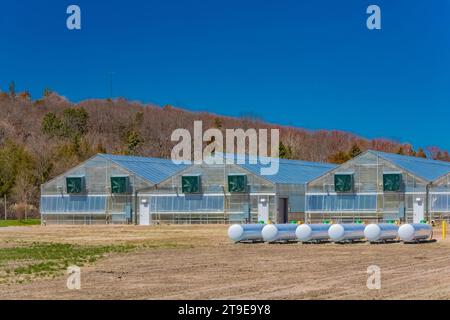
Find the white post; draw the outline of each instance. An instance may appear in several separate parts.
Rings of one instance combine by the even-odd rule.
[[[7,205],[6,200],[7,202],[7,197],[5,193],[4,198],[4,210],[5,220],[7,220]]]

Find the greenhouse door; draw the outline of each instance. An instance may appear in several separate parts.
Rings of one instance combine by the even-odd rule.
[[[424,221],[424,202],[422,198],[416,198],[413,205],[413,223],[420,223],[423,219]]]
[[[150,218],[149,203],[147,202],[143,203],[140,203],[139,216],[139,224],[142,225],[150,225]]]
[[[278,203],[278,212],[277,223],[287,223],[288,221],[288,199],[286,198],[279,198]]]
[[[267,203],[266,199],[261,199],[261,200],[258,204],[258,222],[268,223],[269,217],[268,203]]]

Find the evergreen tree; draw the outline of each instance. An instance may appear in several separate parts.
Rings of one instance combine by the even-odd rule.
[[[215,118],[214,120],[214,124],[215,128],[220,129],[221,129],[223,125],[222,124],[222,120],[219,118]]]
[[[292,157],[292,150],[290,146],[285,146],[280,140],[279,151],[279,158],[287,159],[291,159]]]
[[[124,141],[126,146],[126,154],[130,155],[135,154],[137,149],[144,141],[140,136],[139,133],[133,130],[131,130],[126,133]]]
[[[42,132],[47,135],[51,137],[69,138],[75,141],[77,139],[81,138],[87,131],[87,123],[89,116],[87,112],[84,108],[68,108],[63,111],[62,117],[58,117],[57,115],[51,112],[46,114],[43,119],[41,124]]]
[[[358,145],[355,143],[352,147],[349,152],[349,156],[350,158],[354,158],[362,153],[362,152]]]
[[[10,97],[14,99],[16,95],[15,86],[15,82],[13,81],[11,81],[9,85],[9,91]]]
[[[47,88],[44,89],[43,93],[43,97],[48,97],[53,93],[51,89],[47,87]]]
[[[61,130],[62,124],[60,119],[54,113],[50,112],[43,117],[43,118],[41,126],[41,129],[43,133],[51,137],[54,137],[61,136]]]

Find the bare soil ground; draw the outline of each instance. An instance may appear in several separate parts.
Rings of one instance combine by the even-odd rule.
[[[82,268],[81,290],[68,290],[66,286],[66,276],[62,275],[52,279],[39,279],[23,284],[0,284],[0,298],[7,299],[450,299],[450,239],[441,242],[439,228],[434,233],[439,242],[413,245],[399,243],[374,245],[364,243],[347,245],[331,244],[310,245],[294,244],[234,244],[229,241],[226,234],[227,226],[209,225],[185,226],[173,225],[144,227],[126,226],[96,226],[82,227],[72,226],[58,227],[54,226],[12,227],[0,228],[0,248],[37,242],[46,242],[88,244],[145,244],[146,246],[130,252],[110,254],[93,264]],[[369,290],[366,285],[368,276],[367,269],[371,264],[381,267],[381,290]]]

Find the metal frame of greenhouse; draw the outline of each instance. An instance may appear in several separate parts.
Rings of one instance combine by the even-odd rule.
[[[187,167],[187,165],[176,165],[165,159],[99,154],[80,164],[74,168],[42,185],[40,204],[41,220],[43,224],[124,224],[133,222],[134,203],[134,195],[136,190],[147,188],[165,179],[171,175]],[[75,193],[68,192],[67,179],[71,177],[83,177],[83,186],[81,192]],[[113,177],[126,177],[128,185],[124,193],[115,193],[111,185]]]
[[[414,203],[423,198],[426,220],[450,219],[450,163],[369,150],[339,166],[329,164],[279,159],[279,171],[273,175],[261,175],[261,170],[265,165],[248,161],[217,164],[176,164],[166,159],[99,154],[41,186],[41,199],[40,210],[43,224],[110,224],[197,223],[270,222],[280,223],[292,221],[320,222],[326,220],[346,222],[365,221],[385,221],[389,220],[412,221],[414,216]],[[229,176],[245,176],[245,188],[241,190],[230,190]],[[392,189],[387,192],[386,176],[390,176]],[[183,188],[183,180],[194,184],[192,189]],[[126,181],[127,186],[120,185],[121,181]]]
[[[222,164],[178,165],[166,159],[109,155],[99,154],[41,186],[41,201],[40,210],[43,224],[116,224],[137,223],[142,224],[165,223],[221,223],[244,222],[282,222],[305,219],[305,200],[306,182],[335,167],[329,164],[279,159],[279,169],[276,174],[264,176],[260,172],[265,165],[248,161],[238,164],[236,160],[231,164],[226,162]],[[199,192],[183,193],[182,176],[199,176]],[[245,189],[235,192],[229,189],[228,175],[238,175],[245,176]],[[127,193],[113,194],[112,177],[128,177]],[[82,179],[75,194],[68,192],[70,188],[67,184],[68,178]],[[230,157],[224,154],[224,159]]]
[[[151,222],[166,223],[246,223],[266,222],[284,223],[290,221],[305,221],[305,200],[306,182],[335,167],[335,165],[291,160],[279,159],[279,171],[273,175],[260,175],[261,169],[265,166],[258,163],[252,164],[248,157],[245,163],[240,164],[233,158],[233,164],[228,164],[226,160],[221,164],[203,164],[193,165],[141,193],[139,197],[149,197]],[[182,176],[201,176],[199,193],[183,194]],[[229,187],[228,176],[241,175],[246,176],[246,187],[244,192],[233,192]]]
[[[368,150],[355,158],[330,171],[319,177],[308,182],[306,196],[307,205],[306,220],[310,222],[318,222],[324,220],[328,220],[344,222],[354,222],[358,220],[373,221],[386,221],[393,220],[410,222],[414,220],[414,202],[424,201],[425,219],[432,220],[449,219],[450,213],[450,163],[446,162],[374,151]],[[341,174],[347,174],[352,175],[352,188],[344,192],[335,186],[339,181],[335,176]],[[400,177],[398,188],[393,190],[386,189],[387,176],[396,176]]]

